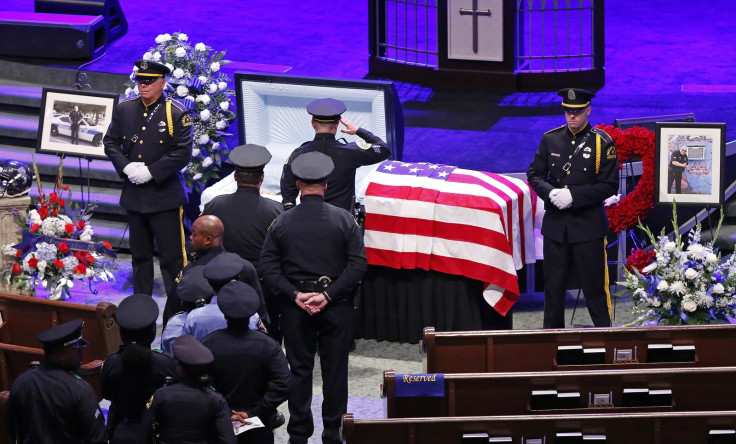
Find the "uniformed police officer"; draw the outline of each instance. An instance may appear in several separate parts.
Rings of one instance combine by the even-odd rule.
[[[355,179],[356,169],[362,166],[374,164],[386,160],[391,154],[391,149],[378,137],[341,116],[346,110],[345,104],[338,100],[327,98],[311,101],[307,107],[307,112],[312,115],[312,126],[316,133],[314,140],[304,144],[292,153],[284,166],[280,185],[283,205],[287,209],[293,206],[299,193],[291,165],[295,158],[301,154],[316,151],[327,155],[333,160],[334,170],[327,179],[330,185],[325,192],[324,201],[352,212],[355,200]],[[365,141],[344,144],[335,138],[340,123],[347,127],[340,132],[351,135],[356,134]]]
[[[29,370],[20,375],[12,385],[6,407],[6,427],[14,442],[28,444],[81,443],[101,444],[107,442],[103,415],[91,386],[75,373],[82,362],[83,348],[89,344],[81,335],[83,320],[74,320],[44,331],[37,336],[37,340],[43,344],[45,361],[40,367]]]
[[[71,134],[70,136],[72,144],[79,144],[79,130],[83,117],[82,113],[79,110],[78,105],[75,105],[73,109],[69,112],[69,119],[71,126]]]
[[[156,390],[165,384],[167,378],[176,378],[176,361],[160,350],[154,351],[150,348],[156,334],[156,323],[159,313],[158,304],[148,295],[136,294],[122,299],[114,316],[119,326],[122,343],[121,349],[107,357],[100,374],[100,384],[103,397],[110,400],[107,423],[108,435],[111,444],[125,444],[138,442],[141,431],[141,423],[146,402]]]
[[[213,332],[203,339],[202,343],[212,351],[214,358],[210,371],[215,387],[226,399],[231,409],[244,421],[250,418],[257,417],[265,423],[267,428],[257,428],[238,435],[239,442],[253,444],[273,444],[274,438],[272,429],[277,407],[286,400],[289,388],[290,374],[286,358],[279,344],[267,335],[249,328],[249,320],[255,313],[260,302],[258,294],[253,288],[242,282],[235,281],[225,284],[218,294],[218,305],[227,320],[227,328]]]
[[[670,163],[668,167],[668,171],[669,175],[668,180],[668,193],[671,193],[671,187],[674,181],[675,189],[675,194],[681,194],[682,190],[682,179],[683,173],[688,164],[687,147],[683,145],[678,148],[680,149],[674,151],[671,155]]]
[[[183,335],[174,342],[174,355],[179,364],[179,382],[162,388],[155,392],[148,403],[143,425],[142,442],[149,443],[154,435],[158,444],[187,443],[230,444],[237,443],[233,429],[231,412],[223,396],[211,387],[207,372],[213,360],[213,354],[192,335]]]
[[[319,349],[322,372],[324,401],[322,407],[324,430],[322,437],[323,443],[340,443],[339,432],[341,417],[347,410],[347,372],[352,316],[352,306],[349,299],[366,270],[367,265],[362,235],[351,214],[343,209],[326,203],[324,197],[328,177],[335,167],[329,156],[319,152],[307,152],[296,157],[291,164],[302,197],[299,205],[277,217],[267,234],[262,251],[259,270],[265,284],[282,298],[282,329],[292,380],[288,401],[290,416],[288,431],[291,444],[305,444],[313,432],[314,427],[311,409],[312,381],[315,352]]]
[[[170,318],[163,329],[161,336],[161,349],[173,357],[173,341],[184,333],[186,320],[190,312],[197,308],[203,307],[210,301],[214,294],[214,291],[207,280],[203,275],[204,265],[195,265],[187,270],[181,278],[176,288],[176,293],[180,301],[182,310]]]
[[[171,72],[167,66],[151,61],[140,60],[135,63],[138,68],[135,78],[140,94],[139,98],[122,101],[115,109],[110,126],[104,139],[105,152],[124,181],[119,204],[126,209],[130,232],[129,239],[132,258],[134,292],[151,295],[153,288],[153,245],[155,240],[158,251],[161,272],[166,293],[170,296],[175,285],[174,280],[186,262],[182,221],[182,207],[188,200],[181,171],[190,161],[192,149],[192,130],[191,121],[185,107],[163,96],[163,90],[166,83],[164,76]],[[178,300],[167,300],[164,315],[165,320],[179,309]]]
[[[541,231],[544,238],[544,277],[545,287],[544,328],[564,328],[564,304],[566,287],[573,262],[579,272],[580,282],[594,326],[603,327],[611,325],[609,289],[606,254],[606,236],[608,232],[608,221],[603,201],[618,190],[618,161],[613,141],[604,131],[591,127],[588,121],[593,93],[585,90],[572,88],[559,90],[567,124],[544,134],[534,158],[527,172],[528,182],[536,193],[545,203],[545,213]]]

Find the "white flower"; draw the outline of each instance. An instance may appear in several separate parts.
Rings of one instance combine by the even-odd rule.
[[[199,180],[200,178],[201,180],[202,175],[201,173],[197,173],[191,178],[195,181]]]
[[[705,257],[706,262],[712,264],[717,262],[718,258],[716,254],[712,253],[707,253]]]
[[[196,51],[204,51],[206,50],[206,46],[204,43],[200,42],[196,44],[194,48],[195,48]]]
[[[697,309],[697,305],[694,301],[690,300],[687,300],[683,301],[682,306],[683,310],[690,312],[693,312]]]
[[[179,58],[182,58],[186,56],[186,51],[184,48],[180,47],[177,47],[175,51],[175,56]]]
[[[227,88],[227,83],[223,81],[222,81],[218,83],[218,88],[221,90],[223,90]]]
[[[208,95],[204,94],[197,96],[196,101],[201,103],[205,105],[207,105],[210,103],[211,99]]]
[[[187,41],[188,39],[188,35],[184,33],[179,33],[178,38],[178,40],[183,41]]]
[[[193,148],[192,153],[192,157],[196,157],[200,155],[200,149],[198,148]]]
[[[651,306],[656,308],[661,306],[661,300],[655,297],[651,300],[650,301]]]
[[[721,283],[716,283],[713,287],[712,292],[716,294],[720,294],[724,293],[725,288],[724,287]]]
[[[133,93],[136,95],[139,95],[139,91],[138,84],[136,84],[133,89]]]
[[[86,278],[90,279],[94,277],[95,275],[95,273],[93,269],[91,268],[87,268],[85,275]]]
[[[188,92],[189,92],[187,86],[182,85],[178,85],[176,89],[176,93],[179,97],[183,97],[187,96]]]
[[[202,75],[201,74],[198,78],[201,83],[204,84],[208,81],[208,78],[206,76]]]
[[[216,128],[219,130],[222,130],[226,128],[227,126],[227,121],[223,120],[219,120],[216,124]]]
[[[152,60],[158,62],[161,60],[161,53],[158,51],[156,51],[153,55]]]
[[[672,283],[671,283],[669,287],[670,292],[675,293],[673,294],[683,295],[686,290],[685,284],[681,281],[676,281]]]
[[[213,162],[213,159],[210,157],[205,157],[202,162],[202,166],[206,168],[206,167],[210,166]]]
[[[687,251],[690,258],[694,260],[702,260],[704,257],[706,252],[704,246],[698,243],[688,245]]]
[[[668,290],[669,286],[666,281],[663,280],[659,282],[659,283],[657,286],[657,290],[660,291],[664,291]]]
[[[213,94],[217,92],[218,88],[216,84],[213,83],[209,85],[209,90],[210,94]]]
[[[149,52],[147,52],[142,55],[143,60],[150,61],[152,58],[152,54]]]
[[[695,270],[691,268],[688,268],[685,272],[685,277],[690,280],[696,279],[695,278],[698,276],[698,272]]]
[[[133,93],[133,89],[129,87],[127,89],[126,87],[125,93],[124,93],[126,97],[131,96]]]
[[[39,272],[43,274],[44,273],[47,266],[47,262],[42,260],[37,263],[37,268]]]
[[[84,232],[80,235],[79,239],[83,241],[91,241],[91,234],[87,233],[88,232]]]
[[[224,111],[230,110],[229,109],[230,105],[230,102],[226,101],[222,101],[224,102],[220,102],[220,108]]]
[[[129,77],[130,81],[135,82],[136,72],[137,74],[137,69],[136,67]]]
[[[200,112],[200,117],[202,121],[207,121],[210,119],[211,115],[210,111],[206,109],[205,109]]]
[[[165,63],[165,66],[167,66],[171,72],[172,71],[175,69],[173,65],[170,63]]]
[[[214,142],[212,146],[212,150],[217,150],[215,149],[219,148],[220,144],[219,142]]]
[[[171,35],[167,33],[166,34],[162,34],[157,36],[155,40],[156,43],[159,44],[166,42],[171,40]]]
[[[645,274],[649,273],[653,271],[657,268],[657,263],[655,262],[653,262],[642,269],[641,273]]]
[[[176,68],[172,73],[173,76],[178,79],[182,78],[184,75],[184,70],[180,68]]]
[[[211,71],[215,72],[219,71],[220,67],[220,63],[218,62],[213,62],[210,66]]]
[[[664,246],[665,251],[672,253],[676,248],[676,243],[672,241],[669,241],[665,243]]]
[[[39,223],[41,222],[41,218],[37,210],[35,209],[34,209],[29,212],[29,216],[31,220],[35,223]]]
[[[208,143],[209,141],[210,140],[208,135],[207,134],[203,134],[198,138],[197,142],[201,145],[204,145]]]
[[[193,102],[195,101],[193,100],[195,100],[193,96],[189,95],[188,94],[186,98],[185,99],[185,100],[189,100]]]

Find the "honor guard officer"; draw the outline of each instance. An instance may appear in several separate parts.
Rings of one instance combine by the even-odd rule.
[[[159,313],[158,304],[148,295],[136,294],[122,299],[114,316],[120,328],[122,343],[121,349],[106,358],[100,374],[102,396],[111,401],[107,421],[108,436],[111,444],[132,444],[137,443],[141,432],[141,423],[146,403],[153,393],[165,384],[167,378],[176,378],[176,361],[160,350],[154,351],[150,348],[156,334],[156,323]]]
[[[545,212],[541,231],[544,238],[544,279],[545,285],[544,328],[564,328],[564,306],[566,287],[573,263],[578,270],[580,282],[593,323],[598,327],[611,326],[610,300],[606,253],[606,236],[609,230],[604,200],[618,192],[618,161],[613,141],[604,131],[592,127],[588,121],[593,93],[580,89],[563,89],[557,93],[563,97],[562,105],[567,124],[544,134],[534,158],[527,172],[528,182],[545,204]]]
[[[186,443],[230,444],[237,443],[232,424],[231,411],[224,397],[211,387],[208,375],[208,370],[214,359],[212,353],[194,337],[190,335],[183,335],[175,341],[173,347],[175,357],[179,364],[179,382],[159,389],[153,395],[148,402],[140,442],[150,443],[154,442],[163,444]]]
[[[184,333],[186,320],[190,312],[197,308],[205,307],[214,295],[214,291],[203,274],[204,265],[195,265],[189,269],[181,278],[176,288],[176,293],[179,298],[182,310],[170,318],[163,330],[161,336],[161,349],[173,357],[173,341]]]
[[[284,166],[280,185],[283,205],[286,210],[293,207],[299,193],[291,165],[295,158],[304,153],[316,151],[327,155],[333,160],[334,168],[327,181],[330,185],[325,192],[325,202],[338,206],[352,212],[355,201],[355,181],[356,169],[362,166],[374,164],[386,160],[391,154],[391,149],[378,137],[341,116],[346,110],[345,104],[338,100],[327,98],[315,100],[308,104],[307,112],[312,115],[312,126],[316,133],[314,140],[304,144],[292,153]],[[335,138],[340,123],[347,127],[340,132],[351,135],[357,135],[364,140],[356,143],[346,143]]]
[[[192,125],[187,110],[181,105],[164,96],[165,77],[170,71],[167,66],[152,61],[138,60],[135,78],[140,94],[139,98],[122,101],[115,109],[110,126],[104,139],[105,152],[124,181],[119,204],[126,209],[129,228],[129,239],[132,258],[134,292],[151,295],[153,288],[153,251],[154,239],[158,250],[161,273],[167,295],[171,294],[175,286],[174,279],[186,263],[183,226],[181,221],[182,207],[188,200],[181,170],[189,164],[192,151]],[[163,314],[165,321],[179,309],[178,300],[168,300]]]
[[[287,429],[291,444],[306,444],[314,430],[313,417],[311,412],[312,382],[315,353],[319,349],[323,384],[322,416],[324,425],[322,440],[325,444],[340,443],[339,430],[342,415],[347,411],[347,376],[352,314],[351,297],[367,268],[365,252],[361,231],[350,213],[341,208],[325,203],[324,196],[328,178],[334,167],[330,157],[320,152],[307,152],[296,157],[291,164],[291,169],[297,178],[297,186],[301,193],[301,203],[277,217],[267,234],[261,254],[259,271],[270,293],[281,297],[282,329],[292,380],[288,401],[290,417]]]
[[[277,407],[287,399],[290,379],[290,373],[285,355],[276,341],[267,335],[249,328],[249,319],[255,314],[260,302],[257,292],[244,282],[235,281],[226,284],[218,294],[218,305],[227,321],[226,329],[214,331],[201,341],[211,350],[214,356],[214,361],[210,371],[216,390],[223,394],[232,410],[243,421],[255,417],[259,417],[267,427],[253,429],[238,435],[239,442],[253,444],[273,444],[274,438],[272,430],[277,413]]]
[[[20,375],[12,385],[6,407],[6,428],[14,442],[26,444],[82,443],[93,444],[102,444],[107,442],[103,415],[91,386],[75,373],[82,363],[83,349],[89,344],[81,335],[83,320],[74,320],[49,329],[39,334],[36,339],[43,344],[45,361],[40,367],[29,370]]]

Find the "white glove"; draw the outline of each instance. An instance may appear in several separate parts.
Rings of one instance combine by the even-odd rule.
[[[616,204],[620,201],[621,198],[621,194],[616,194],[604,200],[604,206],[610,206]]]
[[[549,196],[550,201],[551,201],[553,197],[557,196],[558,193],[559,195],[560,189],[556,188],[550,192],[548,198]]]
[[[130,176],[141,166],[145,164],[142,162],[132,162],[125,166],[123,170],[123,174]]]
[[[129,177],[132,183],[137,184],[144,184],[154,178],[150,173],[149,168],[142,163]]]
[[[556,207],[560,209],[564,209],[568,208],[572,206],[573,200],[569,189],[565,188],[561,188],[554,196],[551,196],[551,201]]]

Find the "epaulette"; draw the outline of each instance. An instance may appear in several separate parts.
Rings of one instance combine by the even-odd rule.
[[[189,110],[181,103],[169,97],[168,99],[167,97],[167,101],[169,101],[180,110],[183,112],[188,112]]]
[[[601,136],[606,143],[612,143],[613,139],[602,129],[600,128],[594,127],[591,129],[591,133],[592,132],[600,136]]]
[[[135,97],[124,99],[119,102],[119,104],[122,103],[134,101],[140,98],[139,96],[135,96]]]
[[[313,141],[307,141],[303,143],[302,143],[299,148],[300,148],[309,143]]]
[[[544,134],[548,134],[565,128],[566,126],[567,125],[562,125],[562,126],[552,129],[544,133]]]

